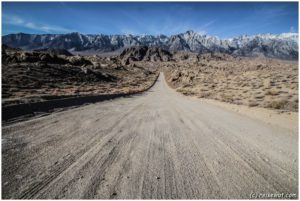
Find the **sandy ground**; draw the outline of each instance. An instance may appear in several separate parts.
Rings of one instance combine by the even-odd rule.
[[[295,193],[298,198],[298,139],[297,128],[289,128],[267,122],[206,102],[186,97],[169,88],[161,74],[156,84],[148,92],[127,98],[122,98],[81,107],[39,118],[6,126],[2,130],[2,198],[61,198],[136,199],[140,198],[149,199],[165,199],[242,198],[250,198],[252,193]]]
[[[228,110],[231,111],[245,115],[251,118],[257,119],[265,122],[266,123],[275,125],[289,129],[292,129],[296,131],[298,128],[298,112],[281,111],[263,108],[257,107],[251,107],[243,105],[229,104],[231,103],[222,102],[210,99],[200,99],[200,101],[218,106]]]

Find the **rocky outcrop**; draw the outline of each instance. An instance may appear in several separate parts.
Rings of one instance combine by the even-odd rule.
[[[133,61],[147,61],[156,62],[160,61],[161,62],[165,61],[169,61],[172,59],[172,55],[170,52],[159,47],[138,46],[137,46],[135,47],[126,48],[120,55],[119,58],[124,64],[128,64]]]
[[[34,63],[39,62],[55,64],[68,64],[76,66],[84,66],[93,65],[93,63],[89,60],[83,57],[79,56],[69,56],[68,51],[53,49],[46,49],[35,51],[29,52],[7,46],[3,46],[2,57],[3,63]]]

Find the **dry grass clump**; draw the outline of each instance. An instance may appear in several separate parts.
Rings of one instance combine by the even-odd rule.
[[[275,109],[284,109],[288,102],[287,100],[282,100],[278,101],[273,101],[267,105],[267,107]]]
[[[254,107],[259,105],[260,104],[254,101],[249,101],[248,106],[250,107]]]
[[[265,95],[269,95],[274,96],[279,95],[279,91],[273,89],[271,90],[266,91]],[[280,86],[280,88],[281,88],[281,87]]]

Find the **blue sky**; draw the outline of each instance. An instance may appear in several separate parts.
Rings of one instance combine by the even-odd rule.
[[[19,32],[30,33],[59,33],[78,32],[86,34],[152,34],[156,35],[161,34],[170,35],[184,32],[188,30],[219,36],[221,38],[227,38],[245,34],[252,35],[259,33],[271,33],[298,32],[298,2],[272,3],[253,2],[243,3],[236,2],[232,3],[222,2],[209,3],[201,2],[172,3],[154,2],[130,2],[126,3],[82,2],[71,3],[63,2],[33,2],[29,3],[13,2],[2,2],[2,35]]]

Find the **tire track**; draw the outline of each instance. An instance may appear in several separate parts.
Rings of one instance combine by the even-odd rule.
[[[35,183],[30,186],[27,190],[23,191],[19,197],[19,198],[24,199],[28,199],[32,198],[40,191],[48,185],[52,181],[65,171],[73,164],[77,161],[85,154],[86,154],[96,146],[97,146],[97,141],[94,141],[94,145],[92,145],[88,148],[83,150],[76,154],[76,156],[73,156],[68,159],[63,161],[62,164],[55,165],[55,167],[50,171],[50,175],[44,176],[46,177],[41,178],[41,181]],[[126,116],[127,116],[133,111],[138,109],[142,104],[139,105],[131,109],[122,116],[109,128],[105,131],[103,132],[109,134],[116,126],[124,121]]]
[[[256,157],[254,159],[253,155],[258,156],[252,153],[257,153],[262,154],[253,150],[252,146],[248,147],[248,153],[244,150],[246,146],[241,146],[237,144],[232,138],[225,138],[225,136],[229,136],[233,133],[227,130],[223,127],[219,129],[218,126],[213,126],[215,127],[209,126],[213,124],[207,122],[204,118],[200,125],[198,120],[196,124],[195,118],[190,115],[192,113],[183,113],[188,121],[192,123],[196,130],[203,130],[203,128],[210,131],[209,133],[214,133],[211,135],[207,135],[207,132],[201,132],[205,134],[207,139],[211,138],[210,142],[219,144],[223,147],[223,151],[227,150],[232,156],[240,161],[250,169],[262,178],[263,178],[267,184],[273,187],[268,190],[269,194],[273,191],[273,193],[289,193],[291,188],[292,187],[285,187],[285,184],[280,184],[280,177],[278,177],[278,180],[272,178],[277,175],[270,176],[272,173],[270,171],[271,166],[266,166],[267,162],[263,160],[264,156]],[[275,164],[272,164],[281,169],[279,172],[283,172],[285,171]],[[183,111],[178,111],[181,115]],[[290,177],[289,174],[285,176]],[[272,188],[276,190],[274,192],[272,189]],[[194,141],[198,141],[195,138]],[[294,179],[293,177],[289,179]],[[249,153],[249,149],[251,150]]]

